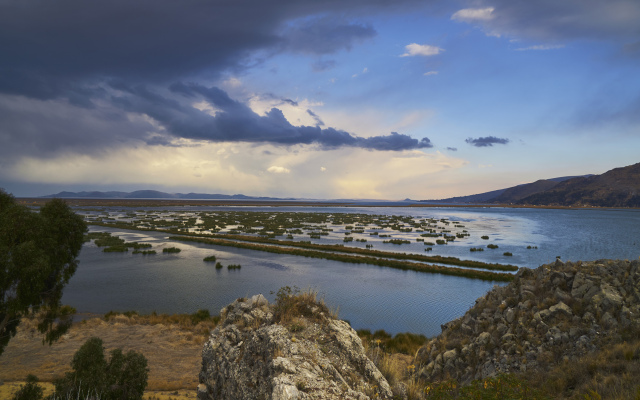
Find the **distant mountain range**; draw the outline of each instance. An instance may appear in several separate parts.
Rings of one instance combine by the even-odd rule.
[[[600,207],[640,207],[640,163],[629,166],[614,169],[600,175],[573,176],[539,180],[531,183],[474,195],[449,198],[435,201],[424,200],[425,203],[506,204],[547,206]]]
[[[55,194],[44,196],[46,198],[83,198],[106,199],[176,199],[199,200],[296,200],[291,198],[256,197],[239,194],[229,195],[221,194],[185,193],[169,193],[153,190],[140,190],[131,192],[110,191],[106,192],[98,191],[91,191],[71,192],[65,191]]]

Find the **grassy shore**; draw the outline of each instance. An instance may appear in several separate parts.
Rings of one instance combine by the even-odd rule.
[[[421,272],[435,273],[492,281],[510,281],[514,279],[512,274],[476,270],[427,264],[357,255],[339,254],[329,252],[288,247],[241,242],[207,237],[175,236],[170,236],[170,240],[194,242],[214,245],[225,246],[254,250],[280,254],[289,254],[299,256],[324,259],[352,263],[362,263],[404,270],[411,270]]]

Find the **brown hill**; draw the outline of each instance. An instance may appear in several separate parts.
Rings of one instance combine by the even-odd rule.
[[[557,206],[574,206],[583,207],[587,206],[604,207],[640,207],[640,163],[611,170],[603,174],[586,177],[580,177],[561,182],[550,189],[524,198],[518,202],[519,204]]]
[[[529,196],[549,190],[558,185],[559,182],[551,180],[542,179],[532,183],[520,185],[506,189],[502,194],[489,200],[492,203],[508,204],[515,203]]]

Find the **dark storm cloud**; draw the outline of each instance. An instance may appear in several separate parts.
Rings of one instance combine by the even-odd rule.
[[[620,41],[623,45],[629,38],[640,38],[640,4],[637,0],[561,0],[516,1],[510,0],[475,0],[466,2],[469,8],[479,9],[494,8],[489,19],[465,19],[469,22],[481,24],[488,32],[541,41],[560,41],[586,38],[591,39]]]
[[[291,126],[277,107],[261,117],[220,89],[201,86],[168,83],[218,79],[222,73],[237,73],[277,53],[290,52],[319,56],[345,50],[376,35],[375,28],[360,20],[383,10],[395,10],[425,3],[421,0],[404,0],[392,3],[386,0],[318,1],[281,0],[220,0],[212,1],[190,0],[117,0],[90,2],[83,0],[0,0],[0,146],[3,154],[51,155],[65,150],[89,153],[99,152],[110,146],[127,146],[145,143],[156,145],[172,145],[171,138],[191,138],[203,140],[288,144],[316,143],[325,148],[352,146],[381,150],[428,147],[426,142],[420,142],[405,135],[394,134],[365,139],[331,128]],[[186,98],[203,98],[221,111],[214,116],[191,107]],[[24,98],[50,101],[36,107],[13,110],[11,103]],[[146,116],[157,122],[165,131],[159,132]],[[294,100],[279,98],[283,103],[298,106]]]
[[[305,19],[300,22],[286,31],[285,36],[284,47],[290,51],[302,53],[325,54],[331,54],[343,49],[350,50],[353,44],[374,37],[376,33],[372,26],[364,24],[352,23],[345,21],[339,21],[332,17],[324,17],[322,18],[309,20]]]
[[[12,98],[0,96],[0,160],[11,161],[22,156],[41,157],[53,157],[64,153],[99,154],[110,150],[115,146],[139,146],[151,139],[149,133],[155,129],[151,123],[140,118],[130,119],[121,110],[110,107],[102,107],[93,109],[79,108],[62,102],[56,103],[42,102],[22,97]]]
[[[292,0],[276,0],[267,2],[260,0],[230,1],[116,0],[92,2],[81,0],[61,0],[54,2],[43,0],[0,0],[0,76],[13,76],[0,82],[2,91],[25,94],[36,93],[38,97],[62,95],[70,79],[77,84],[79,79],[114,77],[145,82],[161,82],[205,71],[210,76],[225,70],[241,68],[249,59],[250,53],[260,50],[267,52],[289,51],[313,54],[325,54],[350,48],[353,44],[373,36],[376,31],[370,26],[341,18],[315,17],[335,11],[345,15],[370,12],[379,8],[395,6],[384,0],[357,0],[346,2],[335,0],[316,2]],[[418,3],[418,0],[405,0],[397,4]]]
[[[466,139],[465,142],[470,144],[476,147],[489,147],[495,144],[505,144],[509,143],[509,139],[503,138],[499,138],[492,136],[486,137],[480,137],[475,139],[471,138]]]
[[[281,145],[314,144],[320,145],[323,150],[345,146],[356,147],[374,150],[390,150],[394,151],[432,147],[429,139],[425,138],[419,141],[406,135],[393,132],[389,135],[364,138],[352,135],[347,132],[333,128],[325,128],[306,126],[294,126],[289,123],[280,109],[274,107],[262,116],[257,114],[246,105],[229,97],[227,93],[216,87],[207,87],[196,84],[175,83],[170,86],[171,92],[191,101],[198,100],[206,100],[217,112],[213,115],[196,109],[177,98],[170,98],[157,93],[144,86],[126,87],[120,86],[121,95],[112,97],[111,102],[126,112],[147,115],[157,122],[169,132],[179,138],[202,140],[214,142],[232,141],[254,143],[269,143]]]

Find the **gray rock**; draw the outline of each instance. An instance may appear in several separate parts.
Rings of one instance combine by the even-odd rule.
[[[612,338],[619,337],[622,329],[640,325],[640,261],[612,260],[600,260],[593,262],[563,263],[559,261],[531,270],[522,268],[516,275],[513,282],[500,288],[495,288],[477,301],[474,307],[462,317],[464,329],[454,329],[458,324],[444,324],[443,333],[429,342],[429,352],[419,350],[413,364],[429,366],[420,372],[423,379],[433,381],[450,377],[463,383],[504,372],[533,371],[540,368],[553,368],[556,361],[549,363],[549,354],[555,354],[554,360],[569,362],[599,348]],[[451,341],[467,343],[458,354],[445,349]],[[512,306],[505,309],[506,303]]]
[[[273,311],[264,297],[259,295],[246,299],[239,299],[223,309],[222,320],[203,347],[198,398],[202,400],[237,399],[268,399],[272,400],[315,399],[352,399],[365,400],[371,397],[389,399],[393,396],[389,385],[372,361],[367,358],[362,343],[357,335],[346,322],[318,314],[313,321],[300,317],[298,321],[303,327],[302,331],[297,327],[294,334],[287,327],[272,321]]]
[[[562,315],[569,316],[573,315],[571,308],[564,303],[562,302],[561,302],[549,308],[549,311],[552,317],[553,316]]]

